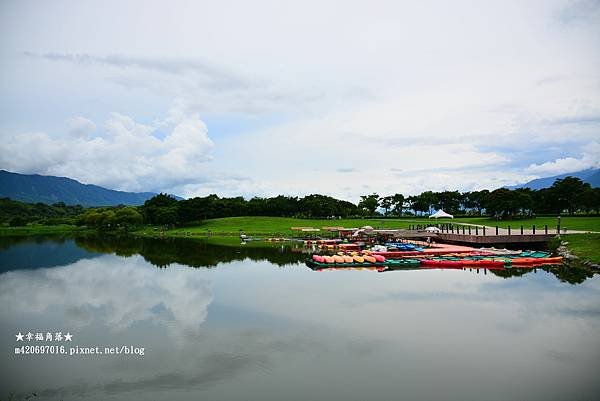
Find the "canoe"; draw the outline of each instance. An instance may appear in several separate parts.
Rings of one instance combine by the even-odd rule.
[[[391,270],[397,270],[411,268],[419,268],[420,261],[416,259],[402,259],[386,260],[384,263],[378,262],[373,263],[366,261],[360,263],[353,260],[351,263],[337,263],[317,262],[313,257],[307,261],[307,265],[313,269],[322,270],[331,269],[331,270],[354,269],[377,269],[378,271]]]
[[[373,255],[373,256],[376,260],[378,262],[385,262],[386,260],[386,258],[384,256],[380,255]]]
[[[480,259],[478,260],[472,259],[470,260],[466,259],[460,261],[463,267],[473,267],[496,268],[504,268],[505,264],[505,261],[501,260]]]
[[[353,257],[345,255],[343,256],[342,256],[344,260],[345,263],[352,263],[354,261]]]
[[[528,265],[551,264],[559,264],[563,262],[563,257],[547,257],[543,258],[529,257],[524,257],[522,258],[518,258],[510,259],[511,265]]]
[[[325,263],[325,258],[323,256],[319,255],[313,255],[313,260],[316,262],[321,263]]]
[[[338,255],[333,255],[335,256],[332,256],[336,264],[337,263],[344,263],[344,259],[343,257]]]
[[[312,255],[312,259],[316,262],[320,263],[324,263],[325,261],[324,257],[319,255]]]
[[[364,261],[367,262],[372,263],[376,263],[377,259],[372,256],[367,255],[363,256]]]
[[[421,267],[426,268],[437,268],[441,267],[448,268],[461,268],[462,266],[462,261],[456,260],[440,260],[425,259],[421,260]]]

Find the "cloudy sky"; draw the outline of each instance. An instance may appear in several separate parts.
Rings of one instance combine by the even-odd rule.
[[[494,187],[600,166],[600,1],[543,0],[539,1],[255,1],[4,1],[0,2],[0,168],[16,172],[68,176],[83,182],[129,191],[168,191],[185,197],[213,193],[225,196],[323,193],[354,201],[362,194],[418,193],[425,190],[468,190]]]

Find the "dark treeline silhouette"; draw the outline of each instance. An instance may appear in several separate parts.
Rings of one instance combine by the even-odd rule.
[[[241,197],[223,198],[213,194],[205,197],[198,197],[179,201],[168,195],[160,194],[147,201],[140,207],[144,222],[151,224],[194,224],[212,218],[242,216],[262,216],[307,218],[358,217],[423,215],[439,208],[456,215],[487,215],[503,219],[510,219],[518,216],[529,217],[535,214],[567,214],[600,212],[600,188],[592,188],[578,178],[568,177],[563,179],[557,179],[552,187],[540,190],[499,188],[491,192],[487,190],[467,192],[451,191],[434,192],[429,190],[414,196],[405,196],[400,193],[388,196],[380,196],[375,193],[362,196],[357,205],[349,202],[322,195],[310,195],[302,198],[283,196],[268,198],[254,198],[247,200]]]
[[[52,205],[23,203],[5,198],[0,200],[0,223],[16,226],[34,222],[44,224],[75,224],[107,230],[118,229],[126,230],[143,224],[162,225],[191,225],[213,218],[243,216],[262,216],[308,218],[342,218],[420,216],[440,208],[454,215],[486,215],[500,219],[509,219],[544,214],[557,214],[600,213],[600,188],[593,188],[578,178],[567,177],[555,181],[551,187],[539,190],[499,188],[493,191],[486,190],[466,192],[452,191],[425,191],[418,195],[408,196],[398,193],[387,196],[381,196],[375,193],[362,196],[357,204],[328,196],[316,194],[303,197],[279,196],[267,198],[257,197],[247,200],[242,197],[220,197],[214,194],[208,196],[179,200],[167,194],[156,195],[139,207],[121,206],[85,209],[81,206],[68,206],[61,202]]]
[[[203,220],[222,217],[249,216],[293,217],[304,218],[351,217],[364,215],[358,206],[350,202],[336,199],[330,196],[318,195],[310,195],[302,198],[285,196],[280,196],[269,198],[256,197],[246,201],[243,197],[221,198],[214,194],[204,197],[199,197],[178,201],[174,197],[161,193],[145,202],[141,209],[145,222],[152,224],[187,224],[200,222]]]
[[[0,198],[0,222],[12,226],[21,226],[29,222],[36,221],[42,221],[48,224],[73,224],[77,216],[81,215],[84,211],[84,207],[80,205],[71,206],[67,205],[63,202],[58,202],[51,205],[43,203],[26,203],[5,198]]]

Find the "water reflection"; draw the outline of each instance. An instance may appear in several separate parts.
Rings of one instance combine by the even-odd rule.
[[[57,308],[64,311],[64,321],[70,327],[79,328],[93,323],[105,325],[112,330],[122,331],[137,322],[147,320],[157,324],[165,323],[173,335],[195,330],[206,318],[208,305],[212,299],[209,276],[196,274],[191,270],[180,266],[165,274],[148,266],[139,256],[124,259],[113,256],[103,256],[98,258],[79,261],[60,268],[42,269],[4,273],[0,282],[0,303],[8,305],[28,293],[26,302],[15,302],[7,312],[15,316],[34,313],[45,313],[51,308]]]
[[[0,271],[58,266],[84,259],[94,258],[102,254],[112,254],[124,257],[139,255],[146,261],[159,268],[166,268],[173,264],[179,264],[192,267],[213,268],[220,264],[246,260],[257,261],[266,261],[280,267],[293,266],[304,263],[310,251],[297,244],[276,244],[269,246],[239,246],[223,245],[186,238],[146,238],[126,236],[98,235],[87,235],[74,237],[6,238],[0,239]],[[520,277],[527,274],[534,274],[539,270],[550,272],[560,280],[572,284],[579,284],[598,273],[579,265],[562,266],[527,268],[516,267],[508,269],[493,270],[469,268],[467,271],[482,275],[489,274],[505,278]],[[408,269],[398,269],[398,275]],[[389,270],[386,274],[396,273]]]
[[[121,256],[131,256],[137,254],[141,255],[148,262],[158,267],[167,267],[171,264],[176,263],[194,267],[214,267],[221,263],[225,263],[247,259],[255,261],[261,261],[265,260],[282,267],[296,264],[306,258],[301,252],[301,248],[288,246],[275,246],[265,247],[239,246],[235,247],[209,243],[192,239],[178,238],[165,238],[161,239],[124,236],[86,236],[77,238],[76,242],[78,246],[91,252],[112,253]]]
[[[38,399],[63,400],[209,399],[214,400],[383,400],[394,399],[497,400],[516,399],[539,400],[592,399],[600,389],[595,373],[600,367],[600,279],[549,269],[517,269],[501,271],[422,270],[379,273],[368,271],[312,271],[303,264],[305,256],[277,248],[239,248],[184,241],[86,237],[54,243],[66,250],[72,244],[87,252],[87,256],[59,266],[12,270],[0,274],[0,352],[3,380],[0,384],[0,400],[13,390],[20,396],[37,389]],[[73,330],[77,346],[130,344],[146,348],[144,357],[83,357],[17,356],[12,353],[16,331],[59,330]]]
[[[61,266],[66,264],[73,263],[81,259],[93,258],[101,255],[98,252],[86,249],[77,245],[72,237],[68,236],[53,236],[51,237],[5,237],[0,239],[0,273],[11,270],[28,269],[33,269],[45,267]]]

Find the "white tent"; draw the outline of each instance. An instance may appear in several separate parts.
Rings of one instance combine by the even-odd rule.
[[[445,212],[441,209],[435,213],[429,216],[429,218],[453,218],[453,215],[451,215]]]

